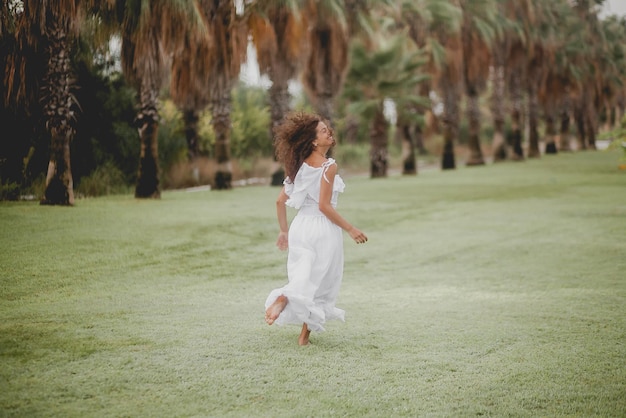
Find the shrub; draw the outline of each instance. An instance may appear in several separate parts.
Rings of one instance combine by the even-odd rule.
[[[124,174],[114,163],[109,161],[95,168],[91,174],[82,178],[76,188],[76,196],[94,197],[113,194],[128,193],[130,188],[126,183]]]
[[[0,181],[0,200],[18,200],[20,195],[20,186],[17,182],[4,181]]]

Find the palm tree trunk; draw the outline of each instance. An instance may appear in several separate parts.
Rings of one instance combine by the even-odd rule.
[[[601,106],[601,99],[598,92],[593,92],[593,98],[588,102],[587,107],[587,125],[588,129],[587,133],[588,143],[588,148],[592,150],[596,150],[596,136],[599,131],[599,110]]]
[[[618,128],[622,126],[622,122],[626,113],[626,93],[623,93],[618,96],[616,110],[616,117],[615,124],[612,128]]]
[[[511,102],[512,106],[511,119],[511,127],[512,131],[511,134],[512,142],[511,140],[512,152],[511,159],[515,161],[519,161],[524,159],[524,155],[522,146],[523,134],[522,129],[524,122],[524,99],[521,84],[521,76],[518,74],[514,74],[511,86]]]
[[[73,180],[71,172],[70,159],[70,145],[72,134],[71,129],[59,130],[53,127],[51,130],[51,154],[47,172],[44,196],[40,203],[43,205],[74,205]]]
[[[480,144],[480,109],[478,101],[478,95],[476,91],[471,91],[467,96],[467,104],[466,113],[469,124],[469,138],[468,142],[469,152],[469,156],[466,164],[469,166],[484,165],[485,163]]]
[[[459,103],[460,95],[457,86],[451,83],[445,83],[442,87],[443,100],[444,108],[442,117],[443,127],[443,138],[442,163],[442,169],[446,170],[456,168],[455,160],[454,143],[459,131]]]
[[[214,185],[217,190],[227,190],[232,188],[232,171],[230,153],[231,122],[230,118],[231,112],[231,99],[230,90],[226,89],[220,89],[218,96],[213,98],[211,102],[210,107],[212,114],[212,125],[216,136],[215,143],[215,156],[218,165],[214,180]]]
[[[576,107],[574,111],[574,118],[577,130],[577,145],[579,150],[583,150],[586,149],[586,130],[584,113],[583,108],[584,104],[581,102]]]
[[[419,124],[415,126],[414,135],[415,141],[415,145],[417,149],[418,155],[428,155],[429,153],[425,146],[424,137],[424,133],[422,128]]]
[[[528,106],[529,140],[527,158],[537,158],[541,156],[539,145],[539,133],[538,129],[539,121],[539,105],[536,87],[531,80],[531,84],[528,88]]]
[[[387,131],[388,123],[384,115],[382,102],[374,115],[371,127],[371,149],[370,153],[371,165],[371,177],[374,178],[387,177],[388,159],[388,142]]]
[[[198,131],[199,113],[195,108],[183,109],[183,116],[184,128],[188,151],[188,160],[192,162],[199,157],[200,153],[199,148],[199,138]]]
[[[587,122],[586,124],[587,128],[588,148],[592,150],[596,150],[596,133],[598,129],[598,124],[597,115],[595,109],[591,103],[589,106],[589,110],[587,114]]]
[[[613,129],[616,125],[616,119],[617,111],[616,106],[612,105],[614,104],[609,104],[609,107],[606,109],[608,117],[606,122],[605,131],[609,131]]]
[[[570,113],[571,101],[567,96],[563,101],[561,110],[560,115],[561,120],[560,129],[559,139],[557,141],[560,151],[571,151],[570,138]]]
[[[498,65],[493,68],[492,77],[492,86],[491,109],[493,118],[494,130],[493,144],[492,145],[494,162],[505,160],[507,157],[507,150],[504,131],[505,123],[505,89],[506,87],[504,66]]]
[[[417,175],[417,163],[415,153],[415,143],[411,133],[411,127],[409,123],[398,123],[398,131],[400,132],[402,141],[402,175]]]
[[[269,89],[269,98],[271,117],[271,127],[270,138],[273,138],[273,132],[275,127],[280,123],[284,116],[290,109],[290,104],[291,96],[288,90],[288,80],[273,76],[272,85]],[[274,169],[272,174],[271,183],[272,186],[282,186],[285,175],[284,167],[278,162],[274,154]],[[274,78],[279,78],[278,80],[274,80]]]
[[[556,138],[557,134],[555,112],[551,109],[546,109],[545,114],[545,127],[546,131],[545,136],[545,144],[546,142],[545,151],[546,154],[557,154]]]
[[[158,120],[159,116],[158,111],[158,89],[156,85],[144,77],[141,82],[140,93],[140,111],[137,118],[138,129],[140,138],[140,157],[137,182],[135,192],[135,198],[160,198],[159,180],[158,149]]]
[[[51,136],[50,159],[48,166],[44,195],[40,203],[52,205],[74,205],[73,181],[70,160],[70,144],[74,134],[72,105],[74,101],[71,91],[72,82],[70,57],[67,34],[55,20],[49,32],[49,57],[45,91],[48,95],[44,107],[48,130]]]

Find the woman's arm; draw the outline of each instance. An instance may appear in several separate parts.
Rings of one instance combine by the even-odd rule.
[[[288,196],[285,192],[284,185],[276,201],[276,205],[277,217],[280,230],[276,244],[279,249],[284,251],[288,249],[288,228],[287,211],[285,203],[288,199]]]
[[[331,201],[335,176],[337,172],[337,164],[333,164],[329,166],[321,180],[319,205],[320,211],[334,223],[347,232],[356,243],[365,243],[368,239],[364,233],[352,225],[338,213],[338,211],[332,206]]]

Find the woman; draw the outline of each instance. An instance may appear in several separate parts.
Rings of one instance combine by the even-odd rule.
[[[265,319],[268,324],[302,324],[302,330],[298,341],[299,345],[308,345],[310,331],[323,331],[325,320],[338,319],[343,321],[345,312],[335,306],[343,274],[343,229],[359,244],[367,242],[367,236],[342,217],[336,210],[338,194],[344,190],[344,182],[337,173],[337,165],[333,159],[326,157],[327,151],[336,144],[331,130],[319,116],[301,112],[289,113],[275,131],[276,151],[278,160],[284,164],[287,178],[277,200],[277,216],[280,229],[276,245],[282,250],[289,249],[287,265],[288,284],[271,292],[265,303],[266,310]],[[299,210],[289,228],[286,205]]]

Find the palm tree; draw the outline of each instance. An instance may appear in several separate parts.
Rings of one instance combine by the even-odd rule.
[[[599,130],[599,117],[600,113],[610,108],[610,104],[619,88],[615,88],[620,82],[620,72],[624,71],[622,66],[624,60],[623,51],[615,48],[612,32],[606,30],[609,26],[599,21],[595,4],[585,0],[578,0],[574,7],[578,16],[585,26],[585,30],[582,34],[585,47],[581,52],[581,65],[584,69],[581,78],[581,91],[577,98],[574,115],[578,129],[578,149],[595,149],[596,134]],[[623,44],[623,37],[619,42]]]
[[[202,0],[202,9],[211,30],[211,37],[213,41],[208,59],[209,65],[208,85],[209,93],[209,106],[212,116],[211,122],[215,133],[215,150],[214,154],[218,165],[214,181],[215,189],[220,190],[232,189],[232,172],[230,151],[232,96],[231,91],[238,79],[242,62],[245,60],[247,44],[245,22],[243,17],[237,15],[235,5],[232,0]]]
[[[551,41],[558,26],[550,5],[539,0],[534,0],[528,3],[524,20],[524,31],[529,52],[525,61],[526,83],[526,89],[528,100],[528,128],[529,132],[527,158],[537,158],[541,157],[539,128],[540,112],[539,90],[548,70],[548,65],[554,53],[552,49],[553,43]]]
[[[460,4],[463,11],[463,20],[461,30],[463,65],[463,78],[466,96],[466,113],[469,124],[469,137],[468,141],[469,155],[466,164],[470,166],[485,164],[480,144],[481,113],[479,103],[479,95],[484,90],[488,78],[491,60],[491,45],[500,29],[498,22],[500,17],[496,14],[497,8],[494,0],[462,0]]]
[[[433,76],[437,73],[440,65],[445,59],[445,54],[442,46],[433,34],[447,30],[454,32],[459,30],[462,15],[460,9],[446,1],[438,0],[403,0],[390,9],[395,20],[407,29],[409,38],[425,53],[427,61],[423,68],[429,74]],[[416,147],[423,155],[426,151],[424,147],[421,126],[422,122],[429,107],[409,105],[402,109],[406,112],[398,115],[397,126],[403,142],[403,174],[417,174],[417,165],[415,155]],[[428,97],[433,87],[430,79],[419,84],[415,93],[419,96]]]
[[[417,70],[426,63],[421,53],[412,42],[407,39],[405,33],[398,33],[389,39],[379,38],[379,42],[368,47],[365,43],[356,41],[352,49],[352,63],[348,77],[345,94],[354,101],[351,107],[351,112],[363,115],[372,121],[370,127],[371,138],[370,161],[370,176],[374,178],[387,176],[388,162],[388,131],[389,123],[384,113],[386,101],[395,103],[399,118],[410,118],[409,113],[402,110],[411,106],[429,106],[428,100],[411,93],[428,77]]]
[[[493,64],[491,70],[490,77],[492,92],[490,107],[493,121],[494,136],[492,142],[493,160],[496,162],[506,159],[507,155],[505,136],[505,116],[506,90],[505,65],[506,41],[500,41],[495,44],[492,51],[492,60]]]
[[[563,137],[569,135],[569,102],[572,91],[578,88],[578,80],[581,69],[577,64],[579,52],[583,47],[580,35],[583,28],[579,19],[575,16],[571,7],[566,1],[549,2],[542,6],[542,11],[548,13],[553,22],[558,22],[558,30],[545,31],[542,35],[543,39],[541,44],[543,49],[542,69],[543,76],[538,89],[538,99],[544,110],[545,123],[546,127],[545,148],[545,154],[557,154],[559,147],[559,143],[563,143]],[[561,119],[560,129],[556,129],[557,119]]]
[[[289,2],[281,2],[273,1],[265,3],[258,3],[251,14],[248,22],[253,41],[256,48],[260,72],[267,75],[272,83],[268,92],[271,115],[270,137],[273,137],[273,131],[291,107],[291,95],[289,91],[289,82],[295,79],[302,67],[305,58],[308,54],[308,45],[306,41],[307,32],[297,4],[286,4]],[[276,186],[282,185],[284,177],[284,168],[275,160],[276,168],[272,175],[271,184]]]
[[[4,68],[3,81],[0,85],[0,115],[3,127],[12,124],[15,119],[22,121],[28,120],[39,121],[35,123],[23,123],[23,132],[31,133],[46,131],[41,125],[43,120],[40,95],[42,90],[41,85],[44,81],[47,60],[43,53],[45,40],[40,34],[37,25],[27,24],[24,12],[23,4],[16,2],[0,2],[0,68]],[[22,137],[22,141],[10,140],[8,136],[4,138],[0,147],[0,173],[3,181],[19,184],[23,177],[24,163],[23,159],[31,146],[31,137],[25,138],[23,134],[17,134],[16,139]],[[48,134],[45,143],[51,142]]]
[[[349,65],[349,33],[342,0],[308,0],[304,11],[305,23],[308,27],[308,39],[309,53],[302,77],[303,84],[319,114],[327,120],[332,122],[334,114],[334,99],[341,91]]]
[[[160,198],[160,189],[157,134],[159,123],[159,94],[169,68],[172,52],[184,45],[185,40],[189,39],[188,32],[199,39],[206,37],[205,24],[199,12],[196,1],[170,0],[155,2],[148,0],[113,0],[103,3],[97,3],[95,10],[103,21],[112,19],[119,30],[122,43],[122,69],[126,78],[136,89],[138,94],[139,108],[136,121],[140,139],[140,155],[135,197],[140,198]]]
[[[514,0],[505,0],[498,3],[500,13],[502,21],[502,30],[493,45],[492,89],[491,108],[494,121],[493,157],[495,162],[504,160],[510,157],[514,160],[523,160],[522,141],[522,128],[525,110],[524,89],[528,79],[527,63],[532,57],[533,49],[529,39],[529,33],[535,21],[534,5],[531,0],[518,1]],[[508,106],[510,110],[511,130],[510,136],[505,134],[505,115]],[[506,103],[507,93],[510,100],[510,107]],[[513,153],[509,153],[509,137]]]
[[[528,158],[538,158],[541,156],[540,145],[539,127],[540,113],[540,106],[538,94],[541,81],[545,72],[545,68],[542,64],[545,60],[545,49],[540,41],[534,40],[535,45],[532,49],[532,55],[528,61],[527,71],[526,88],[528,99],[528,127],[529,133],[527,155]]]
[[[420,87],[422,94],[430,91],[433,86],[437,88],[440,99],[443,105],[443,111],[441,117],[443,128],[443,136],[442,169],[452,169],[456,168],[454,148],[454,142],[458,136],[460,119],[459,104],[461,93],[462,71],[462,52],[460,36],[460,31],[462,19],[462,11],[457,1],[435,0],[420,0],[416,2],[411,0],[404,0],[400,4],[395,18],[408,28],[408,34],[416,45],[425,51],[427,58],[425,68],[433,79],[427,83],[422,83]],[[414,108],[419,115],[424,109]]]
[[[212,40],[206,27],[206,36],[200,36],[192,31],[182,31],[183,47],[175,50],[172,56],[172,63],[170,81],[170,97],[182,113],[185,135],[187,143],[187,151],[188,160],[192,166],[192,175],[197,183],[199,177],[197,160],[200,156],[198,125],[201,112],[209,105],[209,95],[206,81],[209,72],[207,61],[212,44]]]
[[[604,85],[602,91],[606,93],[605,98],[605,107],[607,126],[609,130],[618,127],[624,115],[624,110],[626,95],[626,43],[622,40],[626,39],[626,17],[620,17],[613,15],[606,18],[601,22],[602,28],[606,42],[606,55],[609,61],[604,69],[606,73]]]
[[[3,31],[8,22],[8,16],[14,16],[16,20],[15,26],[16,38],[21,48],[8,57],[5,77],[7,89],[5,100],[13,99],[17,103],[24,103],[37,97],[41,100],[46,130],[50,138],[50,153],[44,194],[40,204],[59,205],[74,205],[73,182],[70,159],[70,145],[75,133],[74,123],[77,104],[73,94],[74,84],[71,62],[72,48],[79,33],[79,17],[89,3],[76,0],[49,1],[27,0],[20,3],[21,11],[17,2],[4,2],[2,8],[3,16],[2,21]],[[28,66],[32,63],[32,56],[23,55],[28,48],[32,51],[42,51],[45,58],[45,75],[40,85],[41,93],[35,93],[25,84],[30,81],[25,75],[29,72]]]

